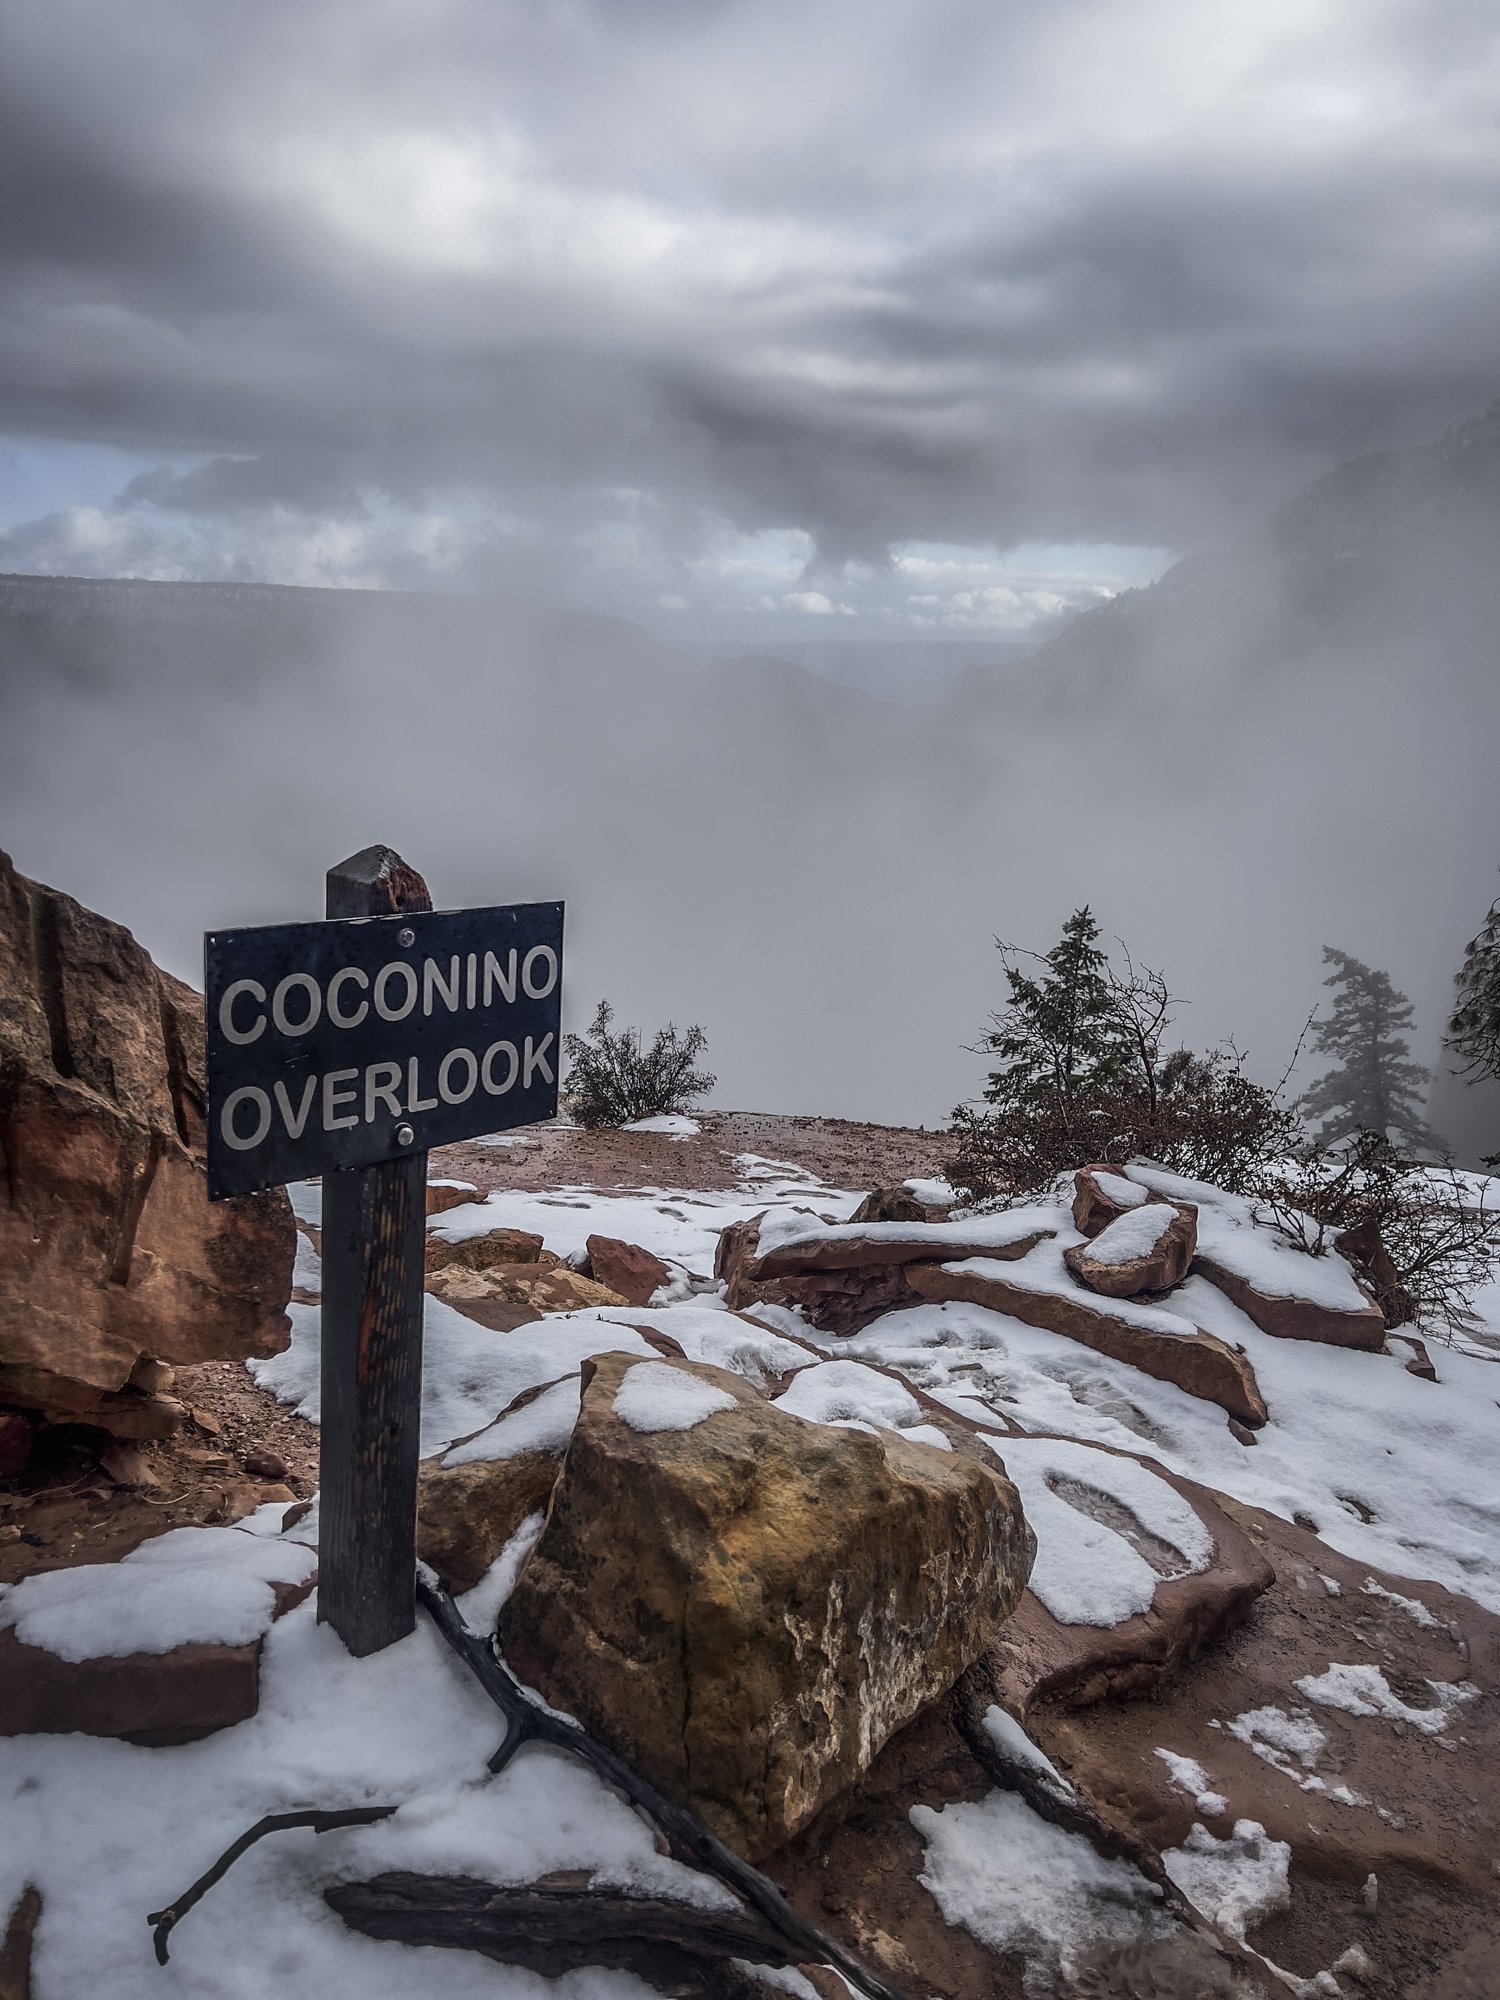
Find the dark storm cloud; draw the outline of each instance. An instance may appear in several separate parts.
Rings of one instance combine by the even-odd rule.
[[[891,542],[1040,539],[1181,544],[1224,529],[1349,451],[1422,436],[1488,400],[1499,311],[1494,17],[1468,4],[1372,8],[1355,0],[1250,8],[977,5],[544,7],[451,0],[422,9],[331,0],[205,11],[180,0],[57,0],[8,12],[0,41],[0,422],[24,437],[107,440],[161,458],[264,459],[263,467],[138,488],[125,501],[242,510],[252,492],[317,513],[365,484],[414,506],[456,486],[573,535],[597,523],[600,489],[631,486],[674,515],[691,554],[695,510],[736,525],[806,529],[827,561],[880,558]]]

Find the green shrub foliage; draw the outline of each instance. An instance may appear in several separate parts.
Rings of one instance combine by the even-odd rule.
[[[571,1113],[586,1128],[617,1127],[642,1119],[682,1110],[714,1088],[715,1076],[693,1067],[708,1045],[705,1032],[698,1024],[679,1030],[673,1023],[658,1031],[649,1046],[643,1046],[640,1031],[631,1027],[612,1032],[613,1009],[606,1000],[599,1001],[592,1024],[583,1036],[568,1034],[563,1043],[569,1066],[564,1083],[564,1094]]]

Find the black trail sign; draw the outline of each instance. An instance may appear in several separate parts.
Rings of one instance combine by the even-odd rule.
[[[434,914],[423,878],[388,847],[374,845],[327,871],[326,921],[211,933],[205,938],[209,1193],[219,1199],[322,1175],[322,1249],[319,1615],[359,1657],[400,1640],[414,1623],[416,1498],[421,1416],[425,1188],[428,1147],[556,1115],[563,913],[560,902]]]
[[[398,1159],[454,1140],[539,1122],[557,1114],[563,905],[544,903],[486,909],[402,914],[219,931],[204,938],[209,1099],[208,1170],[210,1195],[217,1200],[327,1173]]]

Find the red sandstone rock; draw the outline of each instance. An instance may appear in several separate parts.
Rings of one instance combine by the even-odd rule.
[[[0,1205],[0,1404],[53,1414],[52,1386],[69,1382],[99,1400],[86,1420],[113,1424],[106,1399],[123,1390],[143,1355],[186,1363],[274,1354],[285,1344],[296,1229],[281,1191],[214,1205],[207,1200],[203,1153],[204,1067],[202,999],[157,968],[129,932],[21,875],[0,855],[0,1124],[4,1131],[6,1198]]]
[[[633,1306],[646,1306],[657,1290],[671,1282],[671,1270],[661,1259],[638,1245],[600,1235],[590,1235],[587,1240],[589,1275]]]
[[[260,1642],[236,1647],[201,1644],[186,1645],[167,1653],[104,1657],[71,1662],[21,1642],[11,1630],[0,1632],[0,1734],[81,1733],[155,1745],[190,1742],[249,1718],[257,1709]]]
[[[1146,1292],[1169,1291],[1187,1276],[1197,1244],[1197,1209],[1190,1204],[1147,1201],[1111,1223],[1088,1243],[1068,1248],[1063,1254],[1068,1267],[1087,1288],[1107,1297],[1130,1298]],[[1159,1232],[1151,1241],[1151,1230],[1159,1225]]]
[[[1076,1172],[1073,1206],[1074,1226],[1084,1235],[1091,1238],[1097,1235],[1111,1223],[1151,1199],[1148,1190],[1129,1181],[1122,1168],[1105,1163],[1095,1163]],[[1134,1190],[1134,1198],[1124,1193],[1127,1188]]]
[[[460,1205],[483,1203],[487,1197],[479,1190],[468,1184],[441,1181],[427,1183],[425,1193],[425,1212],[427,1216],[444,1213]]]
[[[1368,1301],[1364,1308],[1345,1310],[1309,1299],[1269,1293],[1200,1249],[1195,1257],[1193,1269],[1214,1284],[1264,1332],[1277,1337],[1315,1341],[1368,1352],[1379,1352],[1384,1348],[1386,1329],[1381,1308]]]

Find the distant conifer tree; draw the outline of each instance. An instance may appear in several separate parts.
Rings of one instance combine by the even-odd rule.
[[[1419,1115],[1430,1073],[1409,1059],[1408,1033],[1412,1027],[1414,1010],[1406,996],[1395,989],[1388,975],[1333,947],[1324,946],[1322,959],[1333,968],[1324,983],[1334,994],[1331,1014],[1312,1023],[1313,1044],[1317,1052],[1333,1059],[1335,1066],[1306,1092],[1300,1103],[1307,1117],[1322,1120],[1317,1136],[1321,1144],[1334,1145],[1368,1131],[1410,1150],[1440,1150],[1439,1143]]]
[[[1491,905],[1485,924],[1468,945],[1456,981],[1455,1001],[1446,1036],[1447,1046],[1460,1056],[1471,1073],[1500,1079],[1500,901]]]

